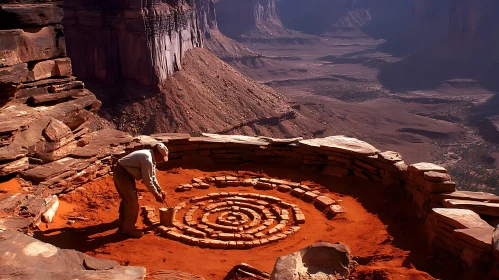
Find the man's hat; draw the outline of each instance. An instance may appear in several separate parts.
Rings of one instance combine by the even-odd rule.
[[[168,161],[168,150],[166,146],[162,143],[157,143],[155,146],[156,150],[163,156],[164,160],[164,161]]]

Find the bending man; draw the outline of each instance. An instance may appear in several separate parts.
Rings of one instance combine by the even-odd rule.
[[[134,238],[139,238],[144,234],[135,227],[137,220],[139,211],[139,207],[135,180],[141,180],[147,188],[155,197],[158,202],[164,203],[165,194],[162,190],[156,178],[156,162],[168,161],[168,150],[164,144],[158,143],[151,149],[138,150],[120,159],[117,164],[113,167],[113,177],[116,188],[120,196],[121,200],[119,211],[119,221],[120,223],[119,232]]]

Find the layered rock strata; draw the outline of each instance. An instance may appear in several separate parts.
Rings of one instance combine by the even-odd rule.
[[[196,10],[193,6],[191,1],[184,0],[180,1],[106,1],[104,2],[79,0],[81,1],[64,1],[64,8],[65,13],[64,24],[68,35],[67,42],[69,55],[74,59],[74,70],[82,80],[93,79],[110,84],[115,84],[124,80],[130,80],[146,86],[156,86],[169,75],[181,68],[182,60],[186,50],[202,46],[202,40],[198,23]]]
[[[215,6],[217,14],[217,21],[220,31],[224,34],[239,41],[260,42],[266,42],[270,40],[276,40],[281,43],[283,39],[307,40],[310,37],[294,31],[287,29],[283,26],[280,18],[276,0],[247,0],[239,1],[222,0],[216,1]]]
[[[104,165],[102,160],[96,157],[79,157],[72,154],[76,148],[85,146],[89,135],[105,127],[106,123],[94,114],[102,104],[89,90],[85,89],[84,84],[73,76],[71,59],[66,56],[65,33],[61,23],[63,10],[61,1],[3,1],[0,5],[0,13],[2,17],[0,28],[0,97],[2,101],[0,112],[0,176],[4,178],[19,174],[40,187],[35,188],[27,187],[33,191],[29,195],[4,196],[2,201],[10,201],[9,210],[17,208],[22,215],[39,221],[42,213],[52,207],[51,199],[53,192],[42,188],[51,184],[48,180],[43,184],[38,184],[51,176],[65,178],[78,173],[91,173],[95,176],[105,174],[109,167]],[[16,218],[9,219],[3,224],[13,224],[22,227],[26,223]]]
[[[215,2],[212,0],[196,0],[196,7],[198,12],[199,26],[203,36],[203,44],[205,48],[209,50],[214,54],[225,61],[229,61],[245,59],[256,59],[258,55],[243,45],[227,37],[219,31],[217,20],[217,13],[215,9]]]

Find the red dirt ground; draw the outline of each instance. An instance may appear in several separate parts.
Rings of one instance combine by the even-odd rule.
[[[289,254],[318,241],[341,242],[348,246],[359,265],[355,268],[351,279],[435,279],[427,273],[417,269],[432,270],[425,247],[424,240],[420,238],[420,228],[412,216],[403,214],[409,206],[403,199],[397,204],[386,204],[391,198],[383,196],[389,194],[379,186],[363,186],[357,181],[342,181],[275,168],[271,168],[260,174],[310,184],[317,183],[332,190],[321,189],[331,197],[337,200],[348,212],[342,216],[329,220],[312,205],[293,197],[288,193],[231,187],[222,189],[224,191],[255,192],[269,194],[297,204],[306,215],[306,222],[297,233],[277,243],[246,250],[218,250],[201,248],[187,245],[158,236],[139,219],[139,227],[150,231],[140,239],[126,239],[116,233],[119,201],[111,176],[100,179],[62,197],[59,210],[52,224],[42,224],[39,231],[35,232],[36,238],[63,248],[75,249],[97,257],[118,260],[121,264],[147,267],[148,275],[155,271],[167,269],[177,270],[199,275],[207,279],[223,279],[233,266],[245,262],[264,271],[271,272],[276,260],[280,256]],[[218,191],[215,187],[205,190],[195,190],[185,193],[177,193],[173,191],[179,184],[190,183],[192,178],[204,176],[234,174],[240,171],[224,172],[215,172],[176,168],[168,171],[158,171],[158,180],[163,188],[168,194],[167,202],[171,205],[175,205],[192,197]],[[161,207],[139,182],[138,186],[141,196],[140,205],[153,205],[157,208]],[[82,217],[89,220],[80,220],[70,225],[67,220],[71,217]],[[262,168],[249,166],[246,170],[257,171]]]

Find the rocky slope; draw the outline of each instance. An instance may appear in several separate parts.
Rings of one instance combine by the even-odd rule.
[[[120,129],[135,134],[148,134],[160,132],[203,132],[260,135],[279,137],[310,136],[317,130],[324,129],[323,125],[309,118],[313,112],[297,111],[291,107],[290,100],[270,88],[243,76],[228,64],[220,60],[208,51],[204,49],[197,48],[188,52],[184,58],[182,70],[171,75],[161,84],[159,88],[146,91],[142,88],[129,87],[128,98],[122,98],[116,102],[108,94],[113,88],[99,88],[95,90],[96,94],[103,97],[104,108],[112,116]]]

